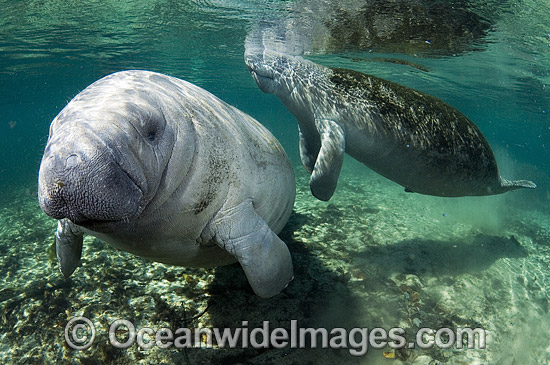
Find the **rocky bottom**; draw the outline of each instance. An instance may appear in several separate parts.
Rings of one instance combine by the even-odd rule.
[[[550,251],[550,218],[547,213],[515,202],[533,199],[533,192],[523,191],[492,197],[448,199],[405,193],[402,188],[348,160],[335,195],[329,203],[318,201],[309,192],[308,175],[297,169],[297,199],[292,217],[280,236],[288,245],[293,256],[295,277],[287,289],[272,299],[262,299],[254,295],[239,265],[207,269],[180,268],[151,262],[117,250],[92,237],[85,237],[82,264],[68,280],[58,270],[52,246],[56,223],[41,212],[33,192],[14,192],[12,203],[0,207],[0,358],[2,363],[105,363],[128,364],[142,363],[293,364],[373,364],[542,363],[550,361],[550,344],[545,323],[549,323]],[[134,344],[124,350],[113,346],[109,339],[109,328],[116,319],[130,320],[137,330],[141,328],[181,330],[180,348],[166,345],[166,340],[149,349]],[[450,328],[441,332],[442,347],[393,349],[378,337],[374,344],[366,342],[366,334],[398,327],[403,328],[407,343],[413,342],[419,328]],[[283,328],[290,334],[295,328],[327,329],[330,348],[323,349],[321,333],[315,349],[305,336],[305,348],[300,348],[299,337],[292,347],[290,338],[263,344],[263,334],[250,339],[253,330],[267,325],[272,337],[275,328]],[[89,318],[96,328],[95,340],[87,350],[74,350],[64,338],[64,329],[70,319],[77,316]],[[484,329],[486,336],[486,349],[470,349],[444,345],[456,330],[464,327]],[[240,332],[241,338],[232,348],[196,328],[225,328]],[[115,340],[124,344],[130,333],[122,325],[114,332]],[[246,332],[249,346],[241,342]],[[76,335],[90,334],[77,329]]]

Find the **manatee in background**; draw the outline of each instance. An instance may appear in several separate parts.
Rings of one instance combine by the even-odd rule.
[[[301,159],[307,171],[311,173],[310,186],[313,195],[321,200],[329,200],[334,193],[342,164],[344,152],[389,179],[405,187],[406,191],[424,194],[449,197],[498,194],[520,188],[535,188],[536,184],[525,180],[511,181],[500,177],[496,161],[490,146],[476,126],[459,111],[435,97],[379,78],[350,70],[325,67],[299,57],[273,51],[259,43],[259,39],[249,35],[246,45],[245,61],[254,79],[262,91],[275,94],[298,120]]]
[[[262,297],[274,296],[287,286],[293,276],[291,257],[286,245],[277,235],[286,223],[291,213],[295,197],[295,185],[293,172],[284,150],[272,134],[254,119],[193,84],[162,74],[145,71],[124,71],[107,76],[97,81],[78,94],[54,119],[40,167],[38,196],[41,208],[48,215],[59,220],[56,238],[57,257],[64,276],[70,276],[79,263],[84,233],[93,235],[120,249],[151,260],[174,265],[208,267],[239,262],[256,294]]]

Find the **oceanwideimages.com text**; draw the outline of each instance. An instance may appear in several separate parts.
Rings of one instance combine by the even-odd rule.
[[[291,320],[289,328],[271,328],[269,321],[263,321],[262,327],[249,327],[248,321],[242,321],[240,328],[189,328],[185,327],[174,329],[163,327],[156,329],[149,327],[136,328],[130,320],[120,319],[112,322],[109,328],[108,338],[111,345],[120,349],[138,346],[143,349],[160,348],[256,348],[313,348],[347,349],[352,356],[365,356],[370,348],[381,349],[388,347],[394,349],[411,348],[429,349],[435,347],[444,349],[454,347],[458,349],[485,349],[485,331],[480,328],[441,328],[437,329],[421,328],[416,332],[413,340],[407,340],[406,331],[398,327],[387,329],[378,327],[372,328],[322,328],[300,327],[297,320]],[[65,340],[73,349],[84,350],[92,346],[95,339],[96,331],[92,322],[84,317],[73,317],[65,328]]]

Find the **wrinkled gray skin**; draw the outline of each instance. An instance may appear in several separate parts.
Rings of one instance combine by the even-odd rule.
[[[535,188],[535,184],[527,180],[510,181],[500,177],[494,155],[489,145],[477,127],[456,109],[429,95],[376,77],[345,69],[331,69],[301,58],[270,50],[258,44],[256,39],[248,39],[244,60],[261,91],[275,94],[298,120],[301,159],[307,171],[311,173],[310,187],[313,195],[321,200],[329,200],[334,193],[342,164],[344,152],[389,179],[405,187],[406,191],[438,196],[454,197],[472,195],[493,195],[520,188]]]
[[[161,74],[145,71],[125,71],[110,75],[92,84],[74,98],[53,121],[39,172],[39,203],[44,212],[59,221],[57,233],[57,253],[63,275],[70,276],[79,263],[84,233],[93,235],[120,249],[151,260],[174,265],[203,267],[223,265],[238,261],[242,266],[255,293],[262,297],[271,297],[287,286],[293,276],[291,257],[286,245],[277,236],[290,216],[295,196],[295,184],[292,168],[282,147],[272,135],[254,119],[193,84]]]

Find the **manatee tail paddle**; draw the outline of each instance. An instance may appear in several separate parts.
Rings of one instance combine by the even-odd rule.
[[[513,190],[523,188],[535,189],[537,186],[534,182],[527,180],[508,180],[501,177],[500,178],[501,192],[505,192]]]

